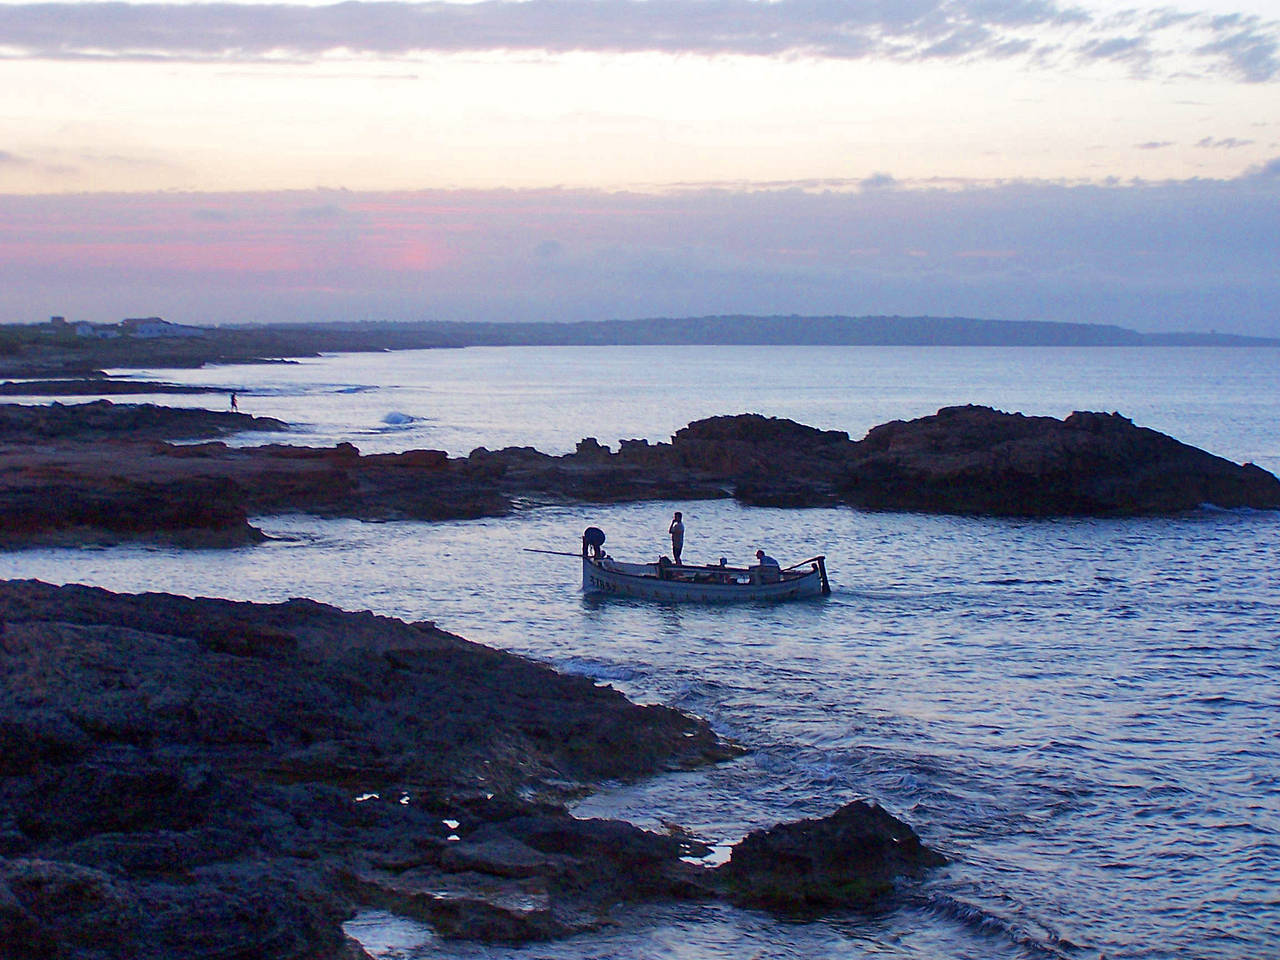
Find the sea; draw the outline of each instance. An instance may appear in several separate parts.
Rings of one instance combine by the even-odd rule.
[[[730,764],[604,787],[575,806],[575,815],[616,817],[659,830],[673,823],[713,845],[713,861],[753,828],[824,815],[855,798],[870,798],[907,821],[952,863],[920,881],[905,882],[887,905],[797,923],[721,904],[661,904],[620,908],[606,928],[562,941],[515,947],[442,941],[426,927],[379,911],[356,916],[346,929],[379,958],[525,958],[529,960],[771,958],[1261,960],[1280,954],[1280,512],[1202,508],[1182,515],[1132,519],[1015,519],[744,507],[730,501],[524,507],[508,517],[443,523],[358,521],[293,515],[255,518],[272,539],[256,547],[196,551],[137,545],[0,552],[0,576],[261,601],[300,597],[420,621],[611,684],[639,702],[666,703],[702,716],[750,752]],[[1225,457],[1280,473],[1280,350],[1215,348],[520,347],[330,355],[288,363],[117,372],[124,376],[236,389],[241,411],[288,421],[288,433],[236,435],[232,443],[354,444],[367,453],[432,447],[454,454],[517,445],[563,454],[583,438],[664,440],[695,418],[752,411],[861,436],[874,425],[968,403],[1060,418],[1076,410],[1112,411]],[[772,606],[700,607],[583,596],[576,560],[527,550],[576,551],[585,526],[600,526],[615,557],[651,559],[669,550],[666,527],[674,509],[686,518],[685,560],[745,562],[760,546],[785,563],[825,553],[834,588],[830,598]],[[226,408],[225,395],[159,397],[162,403]]]

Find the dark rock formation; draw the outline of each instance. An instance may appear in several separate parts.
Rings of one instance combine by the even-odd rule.
[[[723,896],[772,909],[849,905],[940,859],[920,846],[909,828],[875,809],[851,805],[828,819],[749,836],[718,873],[685,861],[707,847],[680,835],[658,835],[624,823],[573,818],[559,803],[599,779],[626,779],[725,759],[738,752],[696,719],[666,707],[633,705],[612,689],[462,639],[431,626],[344,612],[306,600],[266,605],[9,581],[0,587],[0,957],[92,958],[265,956],[317,960],[358,956],[340,923],[361,908],[378,907],[428,922],[443,936],[514,942],[558,937],[598,926],[618,902]]]
[[[575,820],[553,801],[604,777],[624,779],[721,760],[736,753],[701,721],[663,706],[636,707],[611,688],[463,640],[431,626],[342,611],[304,600],[264,605],[158,595],[124,596],[92,588],[0,581],[0,957],[96,958],[265,956],[317,960],[355,955],[339,926],[360,907],[381,906],[430,921],[445,935],[513,941],[557,936],[597,925],[613,903],[647,897],[691,895],[706,889],[689,878],[700,870],[678,859],[688,845],[620,823]]]
[[[97,396],[114,395],[231,393],[227,388],[175,384],[164,382],[117,380],[104,377],[91,377],[87,378],[44,380],[10,381],[0,382],[0,396]]]
[[[96,401],[87,404],[36,406],[0,405],[0,547],[145,539],[192,546],[237,546],[263,537],[248,521],[249,515],[292,511],[370,519],[451,519],[506,514],[511,505],[484,473],[450,461],[442,451],[421,451],[364,457],[349,443],[326,449],[278,445],[235,449],[220,441],[180,445],[166,441],[224,435],[243,430],[285,430],[284,422],[234,413]]]
[[[573,455],[553,459],[526,449],[483,453],[484,467],[504,491],[545,499],[563,497],[600,502],[647,498],[692,499],[732,494],[750,505],[792,507],[846,505],[866,509],[1029,516],[1162,514],[1194,509],[1206,503],[1222,507],[1280,508],[1280,480],[1254,465],[1236,465],[1112,414],[1076,413],[1061,421],[1048,417],[1029,417],[972,406],[947,408],[933,416],[879,426],[857,443],[841,432],[819,430],[788,421],[751,414],[700,420],[677,432],[669,445],[624,440],[615,455],[593,441],[584,441]]]
[[[896,421],[873,429],[857,446],[838,489],[843,500],[855,507],[951,513],[1034,516],[1159,514],[1190,510],[1207,503],[1220,507],[1280,508],[1280,480],[1252,464],[1240,466],[1133,423],[1119,414],[1075,413],[1063,420],[1002,413],[983,406],[948,407],[931,416],[908,422]]]
[[[148,470],[160,450],[183,450],[160,441],[220,436],[244,430],[284,430],[287,425],[280,421],[227,412],[162,407],[151,404],[122,405],[103,400],[86,404],[34,406],[0,404],[0,546],[118,541],[132,539],[156,540],[187,546],[230,546],[253,542],[263,537],[248,521],[248,501],[232,477],[201,471]]]
[[[231,547],[263,540],[262,532],[250,525],[243,496],[233,483],[196,476],[166,480],[125,480],[108,476],[87,484],[81,478],[70,479],[56,471],[29,470],[23,477],[5,482],[0,500],[0,546],[23,546],[31,544],[72,544],[142,539],[189,547]]]
[[[686,466],[699,471],[722,476],[766,478],[830,473],[831,465],[842,463],[849,455],[852,446],[848,434],[840,431],[824,431],[781,418],[768,418],[755,413],[733,416],[720,416],[697,421],[678,431],[672,438],[672,448]]]
[[[648,445],[645,441],[626,441],[617,455],[591,437],[580,442],[574,453],[554,458],[528,447],[515,447],[492,451],[479,447],[458,464],[466,476],[487,478],[509,499],[535,503],[555,503],[572,502],[609,503],[659,499],[715,499],[730,496],[723,479],[697,471],[682,462],[667,444]]]
[[[1234,464],[1132,423],[1117,414],[1076,413],[1062,421],[971,407],[946,408],[934,416],[877,426],[863,440],[754,414],[700,420],[677,432],[669,444],[624,439],[617,453],[589,437],[571,455],[551,456],[530,448],[476,449],[465,459],[430,450],[363,456],[350,443],[324,449],[279,445],[234,449],[219,441],[180,446],[162,441],[246,429],[284,429],[280,422],[227,413],[98,402],[76,406],[0,407],[0,545],[106,541],[142,537],[196,545],[241,544],[256,536],[246,517],[283,512],[376,519],[460,519],[506,515],[518,505],[705,499],[733,496],[750,505],[788,507],[847,505],[863,509],[1025,516],[1162,514],[1194,509],[1206,503],[1224,507],[1280,508],[1280,481],[1257,466]]]
[[[647,498],[690,499],[731,495],[750,505],[790,507],[846,505],[866,509],[1023,516],[1097,515],[1114,516],[1174,513],[1207,505],[1280,509],[1280,480],[1252,464],[1237,465],[1113,414],[1076,413],[1063,420],[1002,413],[986,407],[947,407],[934,416],[877,426],[860,442],[842,432],[818,430],[789,421],[752,414],[704,419],[678,431],[669,445],[624,440],[617,453],[585,440],[575,454],[553,459],[526,449],[483,453],[485,468],[504,492],[544,499],[559,497],[600,502]]]
[[[105,400],[85,403],[37,405],[0,404],[0,442],[8,443],[53,440],[149,439],[178,440],[223,436],[231,433],[252,430],[281,431],[289,427],[284,422],[270,418],[192,408],[175,408],[149,404],[118,404]]]
[[[751,833],[733,849],[732,856],[718,871],[732,900],[742,904],[784,913],[808,913],[833,907],[864,906],[887,893],[898,876],[913,875],[947,862],[945,858],[923,845],[913,830],[878,806],[855,800],[824,819],[801,821]]]

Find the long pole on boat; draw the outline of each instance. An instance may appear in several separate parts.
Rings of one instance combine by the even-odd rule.
[[[571,552],[531,548],[523,548],[524,552],[530,552],[555,555],[560,556],[575,557],[580,557],[582,554]]]
[[[818,571],[823,595],[829,595],[831,590],[825,566],[825,555],[819,555],[792,565],[786,568],[786,571],[794,570],[806,564],[813,564]]]
[[[820,555],[818,556],[812,557],[784,568],[784,572],[794,570],[807,564],[817,563],[825,561],[825,555]]]

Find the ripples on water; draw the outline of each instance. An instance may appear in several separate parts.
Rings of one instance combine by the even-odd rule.
[[[135,546],[0,554],[0,575],[259,600],[307,596],[347,607],[436,622],[449,630],[608,681],[638,700],[669,702],[706,717],[753,753],[731,764],[604,790],[581,805],[579,815],[622,816],[649,827],[672,820],[707,840],[730,843],[756,826],[827,813],[854,796],[873,796],[956,862],[905,892],[898,910],[794,925],[721,905],[654,906],[630,910],[619,926],[559,943],[513,949],[441,943],[419,927],[369,914],[352,929],[393,956],[562,959],[747,957],[1030,958],[1044,957],[1249,960],[1273,955],[1280,940],[1280,803],[1280,592],[1277,514],[1210,511],[1164,519],[1026,521],[741,508],[730,502],[538,509],[504,519],[440,524],[264,519],[276,542],[241,550],[185,552]],[[686,513],[689,559],[746,558],[762,544],[783,561],[827,553],[835,591],[828,600],[771,607],[695,608],[582,597],[575,560],[521,552],[524,547],[572,550],[588,522],[604,527],[617,557],[651,557],[666,550],[665,525],[675,507]],[[483,378],[436,410],[374,391],[349,393],[376,435],[421,439],[444,420],[463,424],[468,445],[502,446],[502,431],[487,435]],[[1221,453],[1266,463],[1276,439],[1258,426],[1235,427],[1242,454],[1186,433],[1222,429],[1214,397],[1182,410],[1168,389],[1146,402],[1167,403],[1189,428],[1160,427]],[[991,383],[967,384],[977,360],[896,396],[921,405],[944,393],[983,401]],[[678,426],[697,415],[746,409],[732,390],[677,408]],[[532,399],[511,432],[534,432],[515,442],[545,444],[548,426]],[[541,385],[526,377],[527,399],[555,395],[570,371],[552,368]],[[642,431],[579,430],[591,417],[575,406],[563,432],[617,437]],[[280,390],[280,406],[309,403],[301,372]],[[1075,407],[1134,409],[1068,393],[1056,415]],[[843,426],[890,419],[873,406],[854,406]],[[813,413],[837,404],[836,390],[815,389]],[[637,388],[661,406],[661,377]],[[763,407],[826,427],[821,416]],[[1249,415],[1272,424],[1278,411],[1259,408]],[[785,374],[761,388],[782,396]]]
[[[661,551],[671,504],[534,510],[514,518],[436,525],[274,518],[263,523],[280,540],[258,548],[194,554],[140,547],[5,554],[5,575],[266,600],[305,595],[350,607],[439,622],[449,630],[604,679],[640,700],[670,702],[707,717],[754,753],[729,765],[606,790],[582,805],[579,814],[622,816],[646,826],[668,819],[709,840],[731,842],[758,825],[827,813],[853,796],[874,796],[957,862],[907,895],[905,908],[886,914],[794,926],[721,906],[649,908],[607,933],[517,951],[523,957],[847,956],[849,951],[903,958],[1060,956],[1252,958],[1280,943],[1275,871],[1280,822],[1275,799],[1280,768],[1277,630],[1280,598],[1273,559],[1280,520],[1273,514],[1206,512],[1174,519],[1015,521],[862,514],[841,510],[777,511],[712,502],[684,505],[691,558],[746,557],[758,543],[795,559],[827,552],[836,589],[829,600],[771,607],[694,608],[582,597],[575,560],[521,552],[523,547],[569,550],[588,521],[605,528],[616,556],[647,556]],[[419,955],[500,957],[512,951],[431,942]]]

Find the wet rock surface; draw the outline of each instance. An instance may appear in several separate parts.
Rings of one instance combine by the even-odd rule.
[[[597,926],[616,902],[703,893],[699,868],[679,860],[690,844],[620,823],[572,818],[560,804],[567,795],[601,779],[628,779],[725,759],[738,752],[697,719],[665,707],[633,705],[611,688],[461,639],[431,626],[342,611],[305,600],[265,605],[0,581],[0,957],[343,957],[355,955],[340,925],[362,907],[382,907],[432,923],[443,935],[502,941],[543,939]]]
[[[855,800],[824,819],[801,821],[751,833],[734,847],[731,859],[717,870],[732,901],[785,914],[808,914],[832,908],[868,906],[891,891],[896,877],[918,875],[929,868],[944,865],[947,859],[922,844],[913,829],[878,806]]]
[[[264,539],[260,531],[250,524],[245,505],[237,490],[226,482],[200,477],[124,480],[107,476],[92,484],[51,471],[33,470],[19,480],[7,482],[0,503],[0,545],[19,546],[31,544],[65,545],[137,539],[162,542],[183,547],[227,547],[257,542]]]
[[[255,542],[263,537],[248,521],[248,504],[234,479],[216,471],[148,469],[158,454],[186,449],[167,442],[221,436],[246,430],[287,430],[284,422],[229,412],[171,408],[149,404],[114,404],[106,400],[81,404],[36,406],[0,404],[0,546],[102,542],[139,539],[196,547],[223,547]]]
[[[249,430],[280,432],[289,429],[282,421],[230,412],[169,408],[152,404],[118,404],[103,400],[84,404],[0,405],[0,547],[151,540],[186,546],[237,546],[263,539],[248,519],[253,514],[300,512],[367,519],[450,519],[503,515],[511,509],[511,500],[501,495],[483,473],[453,463],[439,450],[362,457],[350,443],[322,449],[277,444],[236,448],[214,438]]]
[[[342,923],[362,909],[384,909],[428,923],[442,936],[513,943],[554,938],[599,927],[617,904],[644,900],[730,898],[739,903],[792,913],[779,891],[791,884],[807,908],[861,906],[863,898],[813,893],[818,886],[880,889],[894,877],[941,860],[920,847],[909,827],[875,810],[750,835],[718,872],[689,861],[708,849],[685,835],[658,835],[618,821],[574,819],[562,802],[601,779],[624,780],[723,760],[740,753],[697,719],[663,706],[635,706],[612,689],[417,623],[342,611],[303,599],[267,605],[9,581],[0,589],[0,958],[272,957],[323,960],[364,955],[342,932]]]

